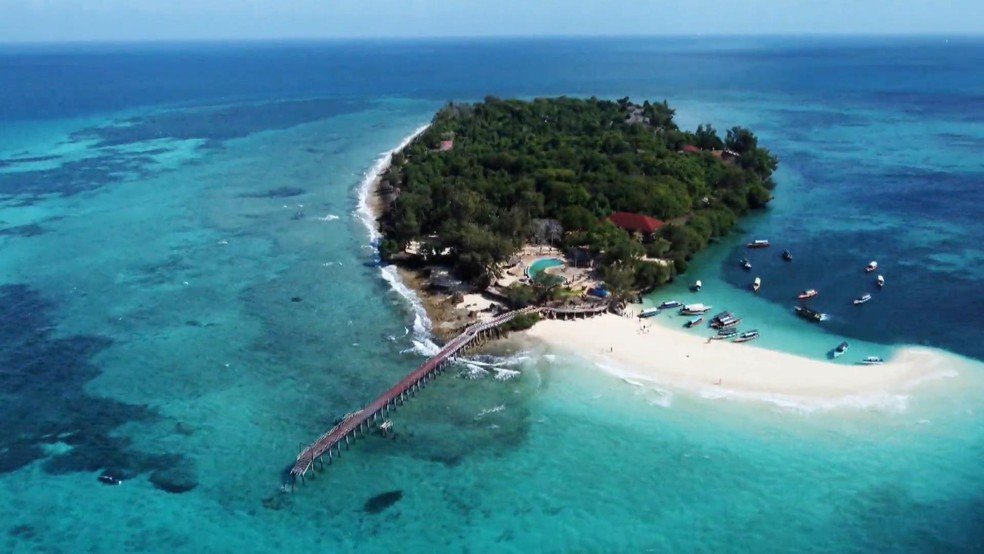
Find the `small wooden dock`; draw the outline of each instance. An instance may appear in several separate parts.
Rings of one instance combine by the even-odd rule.
[[[290,473],[290,486],[294,486],[298,477],[303,481],[307,472],[317,466],[323,468],[326,456],[329,464],[340,454],[342,443],[347,447],[351,440],[364,435],[374,426],[380,423],[386,414],[415,394],[444,371],[468,347],[480,344],[500,333],[500,327],[520,315],[538,313],[549,318],[571,319],[589,317],[606,312],[609,307],[607,303],[601,303],[569,307],[529,307],[504,313],[491,320],[471,325],[415,370],[362,409],[346,416],[342,421],[300,452]]]

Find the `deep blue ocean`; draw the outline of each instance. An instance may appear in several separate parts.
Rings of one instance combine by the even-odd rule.
[[[0,46],[0,550],[17,552],[413,551],[984,551],[984,340],[984,40],[977,38],[700,38],[677,38]],[[834,407],[716,399],[622,381],[578,359],[521,343],[504,346],[510,379],[443,379],[394,416],[397,438],[360,441],[337,465],[291,496],[277,490],[298,449],[423,360],[416,310],[379,269],[357,206],[360,187],[376,162],[448,101],[562,95],[669,100],[682,127],[747,125],[780,159],[775,202],[695,260],[687,277],[660,294],[679,294],[693,277],[774,329],[762,345],[818,358],[843,338],[883,355],[915,345],[937,351],[946,377]],[[832,316],[821,328],[794,319],[791,299],[806,287],[821,290],[815,305]],[[769,238],[777,247],[750,253],[764,290],[748,296],[749,275],[735,262],[752,238]],[[874,258],[888,285],[879,291],[862,268]],[[859,310],[849,302],[866,291],[876,298]],[[105,471],[125,479],[118,487],[98,482]],[[795,253],[792,265],[777,258],[783,247]]]

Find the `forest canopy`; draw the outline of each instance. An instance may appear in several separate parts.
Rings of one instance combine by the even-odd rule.
[[[582,247],[593,255],[602,277],[615,288],[642,290],[656,285],[685,270],[687,260],[711,240],[728,232],[743,213],[765,206],[771,198],[777,161],[747,128],[729,128],[723,138],[707,123],[692,132],[681,130],[674,121],[674,111],[664,102],[635,104],[624,98],[616,101],[559,97],[526,101],[491,98],[476,104],[449,104],[435,115],[431,126],[396,156],[382,183],[395,194],[381,221],[384,238],[380,248],[384,257],[393,257],[415,242],[425,256],[449,262],[460,277],[482,284],[494,278],[497,267],[527,242],[549,242],[563,248]],[[655,234],[644,236],[617,228],[607,219],[614,211],[641,214],[667,222]]]

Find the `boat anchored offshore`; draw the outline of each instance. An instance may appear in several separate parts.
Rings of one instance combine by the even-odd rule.
[[[706,306],[700,303],[684,305],[679,312],[683,315],[701,315],[707,313],[711,308],[711,306]]]
[[[770,246],[769,240],[763,239],[759,239],[747,244],[747,248],[765,248]]]
[[[869,356],[862,360],[860,364],[867,365],[880,365],[885,361],[881,357],[873,356]]]
[[[826,314],[801,306],[794,307],[794,309],[798,316],[799,316],[810,321],[819,323],[827,319]]]
[[[747,271],[752,269],[752,265],[750,261],[746,258],[743,258],[739,260],[739,264]]]
[[[800,293],[797,297],[798,299],[803,300],[811,298],[816,296],[820,293],[815,289],[808,289]]]
[[[756,330],[749,330],[751,331],[744,332],[739,335],[732,342],[737,343],[747,342],[755,339],[759,337],[759,332]]]
[[[871,300],[872,296],[870,296],[872,295],[867,293],[862,296],[853,300],[853,304],[856,305],[860,305],[865,303]]]
[[[761,279],[760,277],[756,277],[753,282],[752,286],[752,290],[755,292],[759,291],[761,287]]]
[[[876,281],[877,287],[882,288],[885,284],[885,280],[883,276],[882,275],[878,275]]]
[[[659,305],[659,309],[670,309],[679,307],[683,306],[681,302],[674,300],[665,301]]]
[[[686,324],[687,328],[692,328],[700,324],[703,320],[703,316],[698,316],[689,320]]]
[[[844,341],[835,348],[833,352],[833,357],[835,358],[839,357],[845,353],[850,345],[845,341]]]
[[[866,267],[865,271],[870,273],[871,272],[875,271],[877,269],[878,265],[877,261],[871,261]]]
[[[660,308],[649,308],[642,310],[639,314],[638,318],[645,318],[652,317],[660,313]]]
[[[702,286],[702,282],[698,279],[690,289],[694,292],[698,292],[701,290]]]
[[[788,262],[788,261],[792,261],[793,258],[791,252],[788,250],[784,250],[782,254],[783,261],[784,260]]]

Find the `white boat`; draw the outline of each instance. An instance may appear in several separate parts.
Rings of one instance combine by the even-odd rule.
[[[871,272],[876,270],[878,266],[878,265],[877,261],[871,261],[866,268],[866,272]]]
[[[879,274],[876,280],[876,283],[879,288],[883,287],[885,284],[885,280],[883,276]]]
[[[835,348],[833,352],[833,357],[836,358],[844,354],[847,350],[849,346],[845,340]]]
[[[880,357],[874,356],[870,356],[863,359],[861,363],[865,365],[878,365],[883,363],[885,361]]]
[[[752,285],[752,289],[754,292],[758,292],[761,286],[761,279],[760,277],[756,277]]]
[[[649,308],[642,310],[639,314],[638,318],[645,318],[652,317],[660,313],[660,308]]]
[[[683,306],[681,302],[674,300],[668,300],[660,304],[659,309],[669,309]]]
[[[797,296],[798,299],[803,300],[811,298],[816,296],[820,293],[815,289],[809,289],[804,291]]]
[[[737,343],[747,342],[759,337],[759,333],[756,329],[739,334],[732,342]]]
[[[702,286],[702,284],[701,280],[697,280],[694,284],[692,288],[692,290],[696,292],[701,290]]]
[[[694,304],[684,305],[679,312],[683,315],[700,315],[708,312],[711,308],[711,306],[706,306],[701,303]]]
[[[853,300],[853,304],[856,305],[860,305],[865,303],[871,300],[872,296],[870,296],[872,295],[867,293],[862,296]]]
[[[747,248],[765,248],[770,246],[769,240],[763,239],[759,239],[747,244]]]

